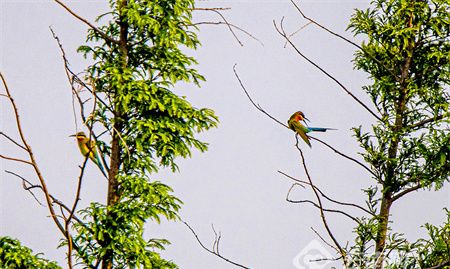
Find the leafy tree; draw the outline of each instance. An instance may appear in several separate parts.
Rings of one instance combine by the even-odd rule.
[[[26,268],[49,269],[60,269],[56,262],[52,262],[40,257],[39,258],[40,254],[32,254],[32,250],[26,247],[21,245],[19,241],[8,237],[0,237],[0,264],[1,268],[8,268],[13,269]]]
[[[102,260],[103,268],[143,265],[147,268],[174,268],[175,264],[163,260],[150,249],[162,249],[167,240],[153,240],[147,241],[142,238],[143,225],[146,220],[159,221],[161,216],[172,220],[177,219],[177,212],[181,201],[171,194],[172,190],[166,185],[150,179],[150,175],[158,170],[160,166],[178,170],[175,161],[176,156],[186,157],[190,156],[192,147],[204,151],[208,146],[194,137],[195,133],[216,126],[217,120],[212,110],[194,108],[189,102],[170,91],[179,80],[198,84],[203,78],[191,66],[196,63],[195,59],[182,53],[180,45],[195,49],[199,44],[196,34],[186,27],[191,24],[191,13],[195,3],[191,0],[155,1],[110,1],[111,9],[110,18],[104,26],[89,30],[88,39],[94,45],[80,47],[80,51],[87,55],[91,55],[95,63],[87,69],[85,80],[92,81],[92,91],[97,97],[96,107],[89,119],[89,124],[100,123],[111,136],[111,142],[107,143],[96,137],[103,153],[110,157],[108,177],[109,181],[107,205],[93,204],[83,211],[83,216],[89,220],[89,225],[77,224],[78,235],[74,242],[84,249],[79,253],[81,259],[88,264],[92,264],[92,259]]]
[[[361,127],[354,128],[355,136],[364,151],[361,154],[374,172],[374,179],[380,187],[381,200],[372,225],[377,225],[368,242],[374,242],[378,260],[376,268],[382,268],[383,256],[392,248],[385,243],[390,238],[388,225],[391,205],[410,192],[420,189],[432,189],[439,190],[450,175],[450,156],[449,107],[450,97],[448,93],[450,72],[450,1],[431,1],[379,0],[372,2],[372,6],[366,10],[357,10],[350,23],[350,28],[356,35],[363,35],[367,38],[355,56],[355,67],[369,73],[372,84],[363,88],[371,98],[380,117],[376,124],[372,125],[372,131],[362,131]]]
[[[68,267],[73,268],[72,255],[76,257],[77,263],[89,268],[177,268],[176,264],[161,257],[159,253],[169,242],[164,239],[147,239],[143,237],[145,221],[179,220],[178,211],[182,203],[174,194],[170,187],[153,178],[153,174],[163,167],[168,167],[174,172],[178,170],[176,157],[190,157],[193,148],[203,151],[207,150],[207,144],[197,139],[195,134],[216,126],[219,121],[211,109],[193,107],[186,99],[174,93],[172,89],[181,87],[179,82],[198,84],[205,79],[192,67],[197,61],[183,52],[182,48],[195,49],[200,45],[191,21],[194,0],[145,1],[141,0],[109,0],[110,11],[98,17],[97,23],[104,22],[101,26],[96,27],[77,15],[60,1],[54,0],[77,18],[90,26],[87,37],[87,44],[79,47],[79,51],[86,57],[92,57],[93,63],[80,76],[71,70],[58,37],[54,35],[60,46],[73,93],[79,102],[82,121],[89,131],[88,138],[95,142],[101,154],[101,163],[107,168],[104,176],[108,179],[107,200],[105,204],[93,203],[81,210],[77,209],[86,164],[89,160],[86,155],[78,179],[78,188],[73,206],[69,207],[50,193],[21,128],[17,107],[4,79],[1,75],[6,94],[1,94],[10,100],[15,113],[20,141],[16,141],[10,136],[0,133],[6,138],[28,152],[29,160],[20,160],[1,155],[2,158],[32,165],[40,182],[35,185],[18,174],[12,173],[23,180],[25,188],[29,191],[39,189],[43,191],[50,214],[58,228],[64,236],[61,246],[68,247]],[[39,267],[45,261],[35,258],[29,263]],[[63,215],[56,214],[54,207],[59,207]]]
[[[312,138],[359,165],[371,173],[375,185],[363,190],[367,195],[366,207],[350,203],[344,203],[328,198],[311,180],[302,151],[298,146],[308,181],[295,180],[299,183],[309,185],[316,196],[316,201],[299,201],[313,203],[320,211],[322,220],[331,241],[345,267],[354,268],[442,268],[450,266],[448,226],[449,219],[440,227],[425,225],[430,239],[422,239],[410,244],[402,234],[392,231],[389,226],[392,205],[406,195],[417,190],[430,189],[439,190],[450,178],[450,115],[449,110],[450,96],[449,92],[450,72],[450,0],[374,0],[366,10],[356,10],[350,21],[349,28],[355,35],[364,37],[364,42],[359,45],[336,33],[306,16],[300,8],[292,1],[302,17],[317,26],[357,47],[354,62],[355,68],[368,74],[372,84],[362,87],[371,100],[374,106],[367,105],[350,92],[345,86],[316,63],[303,54],[292,41],[284,29],[282,20],[280,25],[275,25],[278,31],[301,57],[305,59],[334,81],[375,118],[375,123],[368,128],[361,126],[353,128],[354,136],[359,143],[365,164],[343,153],[317,138]],[[338,242],[330,227],[325,216],[326,211],[337,213],[350,218],[358,223],[354,230],[356,238],[352,246],[344,246]],[[360,209],[365,212],[365,216],[353,216],[343,211],[323,207],[321,198],[334,203]],[[260,106],[255,107],[267,114]],[[397,255],[398,259],[392,259]]]

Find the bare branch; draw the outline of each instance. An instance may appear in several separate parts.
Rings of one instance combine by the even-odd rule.
[[[332,245],[323,238],[313,227],[310,227],[310,228],[323,242],[331,248],[335,249],[338,253],[339,251],[336,247]]]
[[[324,212],[337,213],[345,216],[351,219],[356,222],[356,223],[361,224],[361,223],[358,219],[343,211],[335,209],[322,208],[322,209],[320,207],[320,205],[312,201],[307,199],[303,200],[297,200],[287,199],[288,202],[293,203],[297,203],[299,204],[304,203],[308,203],[313,205],[313,206],[324,211]]]
[[[356,47],[362,51],[366,56],[370,58],[376,62],[380,65],[394,77],[398,79],[398,76],[389,68],[371,54],[367,52],[359,45],[345,37],[337,33],[332,31],[328,28],[320,24],[316,21],[306,16],[304,13],[296,3],[292,0],[290,0],[291,2],[304,19],[308,20],[310,24],[311,23],[314,24],[329,33],[339,38]]]
[[[392,197],[392,202],[394,202],[396,200],[409,193],[417,190],[421,188],[421,186],[422,185],[418,184],[414,186],[404,190],[398,193]]]
[[[110,112],[114,111],[93,91],[83,80],[78,77],[78,74],[76,74],[70,69],[68,60],[65,52],[59,38],[50,26],[49,28],[53,37],[57,42],[60,49],[64,64],[66,73],[66,75],[72,88],[72,92],[76,94],[77,97],[79,97],[78,92],[79,90],[75,89],[74,84],[74,83],[78,83],[80,85],[84,88],[88,90],[91,94],[95,96],[98,101],[102,103]],[[83,101],[79,98],[78,102],[83,103],[87,101]],[[82,121],[86,121],[85,117]]]
[[[33,197],[39,205],[44,206],[37,198],[35,194],[31,191],[34,188],[40,188],[40,186],[36,185],[34,185],[29,181],[20,175],[16,173],[11,171],[5,170],[6,173],[13,175],[21,179],[22,181],[22,185],[25,191],[26,189]],[[27,185],[28,183],[28,187]]]
[[[296,183],[292,185],[288,192],[285,200],[291,203],[296,203],[300,204],[303,203],[307,203],[311,204],[317,208],[322,210],[326,212],[336,213],[341,214],[351,219],[357,223],[360,224],[360,221],[356,218],[345,212],[340,210],[331,209],[323,208],[321,209],[320,205],[308,199],[302,200],[292,200],[289,196],[295,185],[299,185]]]
[[[105,33],[96,27],[85,19],[78,15],[74,12],[72,10],[59,0],[53,0],[61,6],[73,16],[87,25],[101,36],[105,40],[115,44],[119,44],[119,41],[118,41],[113,38],[109,36]]]
[[[324,213],[324,210],[321,199],[318,192],[316,188],[313,187],[314,185],[308,169],[306,165],[306,162],[302,151],[299,146],[298,136],[296,136],[296,145],[295,145],[299,152],[301,157],[301,161],[305,172],[307,176],[308,180],[310,184],[309,184],[315,195],[317,200],[317,204],[320,211],[320,215],[324,226],[329,236],[338,250],[342,258],[345,266],[347,263],[347,256],[346,252],[341,246],[335,237],[329,226]]]
[[[9,90],[8,86],[4,77],[0,71],[0,77],[4,86],[6,93],[11,104],[14,112],[16,124],[17,129],[21,140],[28,153],[32,167],[33,167],[45,197],[47,206],[51,216],[54,222],[58,228],[61,232],[61,233],[65,234],[64,228],[61,223],[58,219],[56,215],[52,204],[52,200],[44,179],[38,166],[35,159],[34,154],[31,148],[28,144],[25,138],[20,121],[18,109],[12,96]]]
[[[228,23],[220,21],[216,22],[213,22],[204,21],[200,22],[196,22],[192,24],[191,25],[191,26],[204,25],[226,25],[229,27],[235,28],[236,29],[242,32],[251,38],[255,40],[261,44],[263,47],[264,45],[264,43],[259,39],[247,31],[233,24]]]
[[[214,8],[196,8],[193,10],[206,11],[210,11],[219,15],[222,19],[225,25],[227,25],[227,26],[229,30],[240,45],[243,46],[243,43],[241,42],[232,28],[233,26],[229,23],[225,17],[219,10],[220,9]]]
[[[255,103],[249,94],[242,82],[238,74],[237,75],[236,67],[237,63],[233,66],[233,70],[235,75],[239,82],[241,87],[244,91],[250,101],[256,108],[258,110],[263,113],[270,118],[279,124],[289,129],[289,127],[288,126],[272,116],[267,112],[258,104]]]
[[[216,235],[216,239],[217,243],[213,244],[216,246],[216,250],[214,250],[214,246],[213,245],[213,250],[208,249],[201,241],[198,236],[194,229],[186,222],[184,221],[182,221],[194,235],[197,241],[203,249],[212,254],[227,262],[241,268],[251,269],[250,268],[235,262],[219,254],[218,248],[217,233]],[[220,235],[219,238],[218,240],[220,240]]]
[[[372,174],[376,179],[377,177],[377,175],[369,168],[361,162],[345,154],[344,154],[333,147],[325,142],[317,138],[310,136],[310,138],[319,142],[326,146],[332,150],[339,155],[345,158],[354,162],[362,167],[367,171]]]
[[[11,157],[10,157],[0,154],[0,158],[12,161],[20,162],[23,163],[33,166],[33,163],[30,162],[22,159]]]
[[[312,24],[312,22],[308,22],[308,23],[304,25],[297,30],[290,34],[289,37],[290,38],[304,29],[308,26]],[[285,49],[288,43],[286,40],[284,47]]]
[[[366,105],[352,93],[337,79],[318,65],[318,64],[311,60],[302,53],[295,45],[290,39],[283,27],[283,23],[284,17],[283,17],[280,24],[280,28],[279,29],[274,20],[273,22],[274,26],[277,31],[293,48],[300,56],[311,64],[318,69],[328,77],[334,81],[349,95],[358,103],[377,119],[381,122],[381,118]]]
[[[0,132],[0,135],[4,136],[6,138],[17,146],[21,148],[26,151],[27,149],[25,147],[21,145],[13,139],[4,133],[2,132]]]
[[[450,117],[450,113],[444,113],[444,114],[436,116],[436,117],[429,118],[416,123],[409,126],[406,128],[413,129],[418,128],[423,126],[429,123],[433,123],[443,119],[446,118]]]
[[[351,203],[341,202],[331,198],[324,193],[321,189],[314,185],[312,187],[316,189],[321,195],[323,197],[329,201],[343,206],[349,206],[357,208],[373,216],[374,216],[374,214],[368,210],[361,206],[356,204]],[[310,183],[310,182],[302,180],[297,179],[283,172],[278,170],[277,172],[297,182],[297,185],[299,185],[303,187],[301,184],[305,184],[311,186]],[[294,184],[291,188],[293,188]]]

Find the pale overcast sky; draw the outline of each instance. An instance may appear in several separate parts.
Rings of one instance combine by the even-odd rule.
[[[211,144],[209,151],[203,154],[194,153],[192,159],[180,160],[180,172],[175,174],[165,171],[153,177],[172,185],[176,195],[185,202],[180,214],[197,232],[203,242],[211,248],[214,237],[211,224],[222,234],[220,249],[222,255],[252,268],[300,268],[305,256],[333,250],[314,243],[317,237],[309,227],[313,227],[325,236],[318,210],[308,205],[289,204],[285,199],[292,182],[278,173],[277,169],[305,180],[293,132],[278,125],[252,107],[234,76],[232,68],[234,63],[252,98],[275,117],[285,123],[293,111],[302,110],[315,126],[335,127],[339,130],[316,135],[321,139],[350,155],[358,158],[358,147],[349,128],[361,125],[369,127],[372,117],[333,82],[297,55],[274,29],[273,20],[277,22],[284,16],[286,31],[293,32],[306,23],[289,1],[261,1],[198,1],[198,7],[232,7],[223,14],[231,22],[255,35],[265,46],[241,33],[237,33],[244,46],[240,46],[225,26],[201,26],[199,36],[204,46],[192,53],[200,62],[198,69],[207,79],[199,90],[191,85],[175,91],[184,94],[196,107],[208,107],[215,110],[221,121],[219,128],[200,135]],[[74,70],[82,71],[88,63],[75,49],[85,41],[86,27],[54,2],[33,0],[17,1],[0,0],[1,46],[0,70],[6,78],[19,108],[23,127],[53,195],[68,203],[72,201],[81,157],[74,139],[67,137],[75,132],[71,93],[58,47],[49,30],[50,25],[59,36]],[[0,160],[0,235],[16,237],[36,252],[43,252],[48,259],[55,260],[65,267],[64,248],[56,250],[61,235],[48,215],[47,209],[39,205],[21,186],[21,182],[3,170],[17,171],[31,180],[36,180],[30,168]],[[327,193],[339,200],[363,204],[365,197],[360,190],[374,184],[368,173],[353,163],[339,157],[313,140],[312,150],[302,144],[313,181]],[[355,48],[313,26],[309,26],[293,37],[293,41],[307,55],[335,76],[358,96],[369,103],[360,87],[367,83],[365,74],[353,70],[351,62]],[[402,232],[413,241],[424,234],[423,223],[441,224],[445,217],[442,207],[449,207],[449,184],[439,192],[424,191],[412,193],[393,206],[393,231]],[[180,222],[147,225],[147,237],[165,238],[173,242],[162,255],[174,261],[182,268],[235,268],[201,249],[191,232]],[[330,1],[302,1],[299,5],[311,17],[350,38],[354,38],[345,29],[353,9],[368,7],[369,1]],[[93,165],[88,165],[80,208],[94,201],[104,202],[106,198],[106,183]],[[90,21],[106,10],[105,1],[86,1],[65,1],[73,10]],[[342,244],[351,239],[352,222],[339,216],[327,214],[333,230]],[[10,105],[3,97],[0,102],[0,129],[16,136]],[[4,140],[0,140],[0,153],[24,156]],[[293,192],[293,199],[314,198],[310,190],[299,189]],[[218,16],[198,11],[194,21],[219,20]],[[304,247],[316,249],[308,253]]]

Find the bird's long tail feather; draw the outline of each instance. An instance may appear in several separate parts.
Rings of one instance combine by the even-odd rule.
[[[98,166],[102,173],[107,179],[108,177],[104,168],[98,155],[96,156],[96,160],[95,162],[97,166]]]
[[[310,131],[325,132],[328,130],[337,130],[332,128],[314,127],[307,127]]]

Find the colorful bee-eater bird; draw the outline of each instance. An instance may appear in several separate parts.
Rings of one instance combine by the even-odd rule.
[[[305,121],[305,120],[309,121],[305,116],[303,112],[299,111],[297,111],[289,118],[288,123],[289,128],[296,132],[306,143],[311,148],[311,144],[309,140],[309,136],[306,134],[313,131],[324,132],[328,130],[336,130],[331,128],[313,127],[309,127],[302,124],[301,121]]]
[[[91,159],[100,169],[105,176],[106,176],[106,174],[99,157],[95,142],[89,139],[84,132],[78,132],[74,135],[71,135],[71,137],[76,137],[79,148],[82,155],[86,157],[89,153],[89,159]]]

